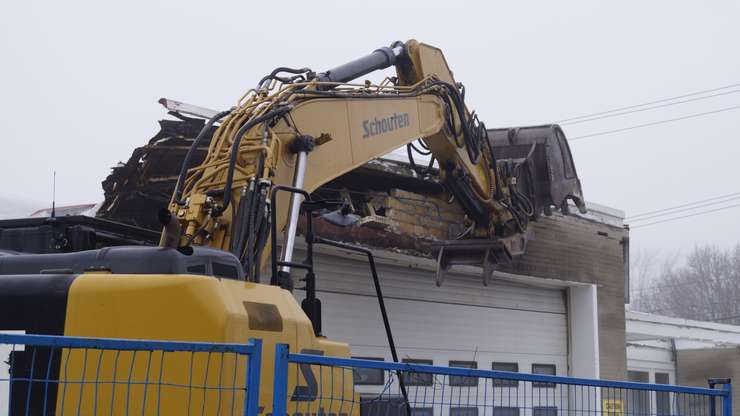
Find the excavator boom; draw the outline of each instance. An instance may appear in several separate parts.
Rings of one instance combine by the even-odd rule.
[[[563,192],[542,192],[561,188],[563,169],[555,170],[552,166],[573,166],[564,136],[555,144],[560,152],[554,152],[552,140],[527,139],[506,143],[491,136],[476,114],[465,107],[463,86],[455,81],[440,49],[413,40],[397,43],[325,72],[279,67],[266,76],[231,109],[212,116],[192,146],[196,148],[203,134],[220,121],[203,164],[191,168],[186,157],[169,213],[162,214],[165,231],[162,245],[177,247],[199,244],[227,250],[239,257],[250,280],[258,281],[269,259],[271,234],[270,211],[275,210],[276,229],[284,232],[280,261],[291,263],[302,197],[299,193],[280,193],[275,207],[269,202],[271,190],[275,185],[288,186],[310,193],[321,185],[373,159],[417,140],[431,152],[439,167],[439,181],[467,213],[469,231],[462,241],[437,243],[439,259],[438,280],[450,265],[472,262],[468,254],[463,262],[456,253],[471,250],[464,242],[472,239],[480,254],[478,262],[489,276],[494,265],[525,251],[528,220],[566,206],[570,197],[582,208],[582,200],[574,169],[569,169],[571,183]],[[352,82],[357,78],[394,65],[398,75],[377,84]],[[289,278],[272,276],[272,280],[287,282]],[[291,267],[279,268],[285,276]]]

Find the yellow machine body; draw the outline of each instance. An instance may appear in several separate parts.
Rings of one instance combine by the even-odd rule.
[[[64,335],[73,336],[245,344],[251,337],[263,340],[259,404],[262,415],[272,414],[273,374],[275,343],[289,344],[291,352],[307,351],[348,358],[350,351],[348,345],[315,336],[310,322],[290,292],[274,286],[196,275],[121,275],[90,273],[76,277],[69,290]],[[124,351],[64,350],[61,358],[60,383],[56,406],[58,414],[80,414],[91,415],[104,413],[124,414],[126,408],[144,410],[146,414],[240,414],[243,407],[247,357],[218,353],[166,352]],[[334,374],[322,374],[320,390],[332,397],[353,397],[354,393],[351,370],[333,369]],[[304,413],[317,412],[320,407],[326,412],[356,416],[360,409],[340,408],[338,401],[323,403],[320,398],[313,401],[296,402],[288,408]],[[307,382],[300,371],[289,371],[288,393]],[[99,382],[97,390],[90,384],[73,383],[82,379]],[[212,387],[206,390],[197,386]]]

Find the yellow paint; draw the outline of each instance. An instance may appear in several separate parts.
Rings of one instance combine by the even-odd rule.
[[[349,357],[350,351],[347,344],[334,342],[314,336],[310,322],[289,292],[274,286],[194,275],[120,275],[86,274],[77,278],[70,287],[64,335],[74,336],[228,343],[246,343],[249,338],[263,339],[263,356],[261,369],[260,406],[264,406],[263,414],[271,413],[272,401],[274,350],[276,343],[288,343],[292,352],[308,349],[322,351],[325,355]],[[96,351],[64,350],[61,358],[60,381],[98,380],[97,399],[93,384],[70,384],[58,390],[57,411],[75,415],[79,405],[84,416],[109,411],[113,402],[114,414],[124,414],[127,400],[131,414],[157,414],[157,405],[161,414],[188,414],[188,409],[194,414],[201,414],[202,407],[207,415],[232,414],[232,404],[236,414],[242,414],[243,391],[234,392],[196,389],[189,394],[187,387],[177,387],[172,384],[220,386],[244,388],[247,359],[231,355],[196,353],[192,360],[191,379],[191,353],[166,353],[163,362],[161,353],[135,352]],[[249,330],[245,301],[275,304],[282,317],[283,327],[281,332]],[[320,390],[323,396],[355,398],[351,370],[316,371],[316,375],[322,374]],[[351,411],[346,403],[342,410],[336,399],[332,403],[320,399],[312,402],[298,404],[297,411],[317,411],[320,406],[327,412],[346,413],[351,416],[359,412],[358,405]],[[292,392],[298,381],[305,386],[305,379],[292,365],[289,372],[288,394]],[[140,382],[148,379],[151,385],[134,384],[127,389],[128,379]],[[161,368],[163,384],[158,400],[158,382]],[[295,412],[296,404],[291,402],[289,409]],[[110,383],[113,379],[118,383],[114,389]]]
[[[465,109],[464,122],[456,111],[451,112],[455,127],[451,132],[444,116],[451,110],[440,96],[449,96],[449,91],[437,82],[456,83],[440,49],[412,40],[407,42],[409,59],[412,64],[407,72],[398,71],[399,83],[333,85],[334,96],[310,94],[322,84],[316,80],[306,83],[282,84],[263,94],[254,92],[246,94],[232,114],[224,119],[214,134],[207,156],[200,166],[191,169],[185,182],[184,196],[189,202],[184,208],[171,203],[171,211],[176,214],[184,230],[183,243],[201,227],[207,232],[194,237],[194,244],[229,250],[232,231],[231,217],[245,187],[256,174],[257,162],[263,154],[265,161],[264,179],[269,179],[273,185],[290,185],[294,174],[295,156],[287,145],[299,135],[332,137],[329,141],[317,146],[308,155],[303,188],[309,192],[341,175],[414,140],[423,138],[441,166],[455,166],[464,171],[476,198],[493,213],[506,212],[505,216],[493,215],[491,224],[478,224],[479,228],[487,233],[500,223],[509,220],[508,211],[492,198],[497,185],[486,150],[477,163],[471,161],[463,142],[460,126],[468,121],[470,114]],[[218,227],[210,213],[219,212],[223,202],[221,197],[205,198],[209,192],[224,188],[235,135],[247,120],[259,117],[288,103],[293,106],[289,111],[289,117],[280,118],[267,129],[263,123],[253,126],[244,133],[237,151],[236,165],[231,190],[231,204],[217,219]],[[277,229],[282,231],[287,219],[288,193],[281,193],[278,198]],[[368,124],[378,120],[384,127],[380,130],[368,135]],[[271,249],[269,245],[263,251],[265,258]]]
[[[602,399],[602,412],[603,416],[624,416],[624,412],[623,401],[621,400],[607,399]]]

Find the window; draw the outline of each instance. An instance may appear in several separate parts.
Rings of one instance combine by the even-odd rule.
[[[666,416],[671,414],[670,407],[670,393],[666,392],[656,392],[656,412],[657,416]],[[655,384],[669,384],[669,374],[665,373],[655,372]]]
[[[519,372],[518,363],[513,362],[493,362],[492,368],[494,371]],[[498,379],[494,379],[493,382],[494,387],[518,387],[518,380]]]
[[[556,375],[556,365],[552,364],[532,364],[532,374],[551,375]],[[532,382],[532,387],[539,388],[555,388],[555,384],[547,382]]]
[[[239,275],[236,267],[232,265],[228,265],[223,263],[213,262],[212,264],[213,274],[214,276],[239,280]]]
[[[539,407],[535,406],[533,410],[532,416],[557,416],[558,412],[556,407]]]
[[[406,385],[413,386],[415,385],[420,386],[431,386],[433,383],[433,375],[430,373],[425,373],[403,372],[404,382]],[[403,359],[402,362],[411,364],[415,364],[432,365],[434,361],[425,359]]]
[[[449,386],[478,386],[478,377],[456,376],[449,376]],[[473,361],[450,361],[448,366],[453,367],[475,369],[477,368],[477,362]]]
[[[188,273],[195,274],[205,275],[206,273],[206,269],[205,264],[199,264],[195,265],[192,265],[187,267],[187,269]]]
[[[519,408],[515,407],[493,407],[492,416],[519,416]]]
[[[411,409],[411,416],[433,416],[433,408],[429,407],[417,407]]]
[[[655,375],[655,383],[658,384],[670,384],[669,381],[669,374],[667,373],[656,372]]]
[[[353,368],[353,379],[355,385],[383,385],[385,381],[384,369],[364,368]],[[359,359],[379,361],[384,361],[384,358],[372,357],[352,357]]]
[[[449,416],[477,416],[478,414],[478,408],[476,407],[451,407],[449,412]]]
[[[649,373],[646,371],[634,371],[630,370],[629,372],[628,370],[628,380],[631,381],[636,382],[649,383]]]
[[[627,390],[626,411],[627,414],[651,414],[651,405],[650,392],[646,391],[636,390],[629,389],[631,390]],[[647,383],[649,382],[649,372],[645,371],[628,371],[627,375],[629,381]]]
[[[383,396],[380,398],[375,394],[371,395],[360,395],[360,416],[407,416],[405,401],[401,396]],[[414,409],[412,409],[412,415],[414,415]],[[422,416],[432,416],[431,414]]]

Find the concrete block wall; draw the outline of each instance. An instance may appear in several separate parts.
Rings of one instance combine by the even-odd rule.
[[[513,273],[569,281],[595,284],[597,288],[597,295],[599,327],[601,378],[618,380],[626,378],[625,301],[625,263],[623,255],[623,238],[627,236],[627,230],[577,217],[556,214],[550,217],[542,217],[532,224],[534,238],[529,242],[526,256],[516,259],[511,265],[504,265],[499,269]]]

